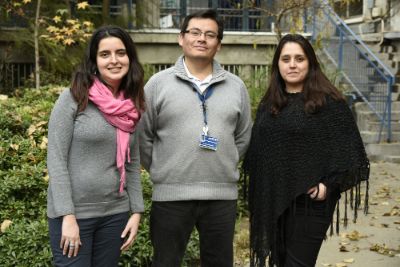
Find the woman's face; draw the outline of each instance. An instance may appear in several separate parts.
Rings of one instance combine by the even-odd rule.
[[[109,37],[102,39],[99,43],[96,59],[97,67],[101,78],[115,90],[117,90],[124,76],[128,73],[130,61],[123,43],[119,38],[115,37]]]
[[[292,42],[287,42],[283,47],[280,54],[279,61],[278,65],[280,74],[286,84],[286,88],[291,87],[295,87],[302,86],[307,75],[309,70],[309,62],[302,48],[299,44]]]

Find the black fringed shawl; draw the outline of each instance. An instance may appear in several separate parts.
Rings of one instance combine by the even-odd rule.
[[[273,116],[269,111],[269,107],[259,107],[253,129],[250,145],[244,161],[245,174],[249,176],[249,193],[251,266],[263,267],[269,255],[269,266],[280,265],[278,256],[282,252],[277,249],[283,244],[277,244],[277,227],[278,219],[293,202],[296,197],[307,192],[309,188],[324,180],[340,188],[341,192],[351,189],[351,201],[354,205],[355,219],[357,210],[360,204],[360,181],[368,181],[369,175],[369,164],[361,137],[350,110],[344,101],[336,101],[327,96],[327,104],[311,115],[304,112],[303,93],[288,94],[288,105],[281,110],[279,114]],[[365,213],[368,207],[368,194],[366,194]]]

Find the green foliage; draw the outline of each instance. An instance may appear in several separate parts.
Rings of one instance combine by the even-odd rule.
[[[43,215],[38,219],[34,220],[18,219],[13,221],[13,222],[6,232],[0,235],[0,266],[8,267],[23,267],[30,266],[34,267],[51,266],[51,254],[48,237],[47,221]]]

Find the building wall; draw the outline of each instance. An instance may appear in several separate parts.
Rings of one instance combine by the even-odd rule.
[[[276,35],[272,33],[254,33],[232,32],[225,32],[222,42],[222,48],[217,54],[216,59],[222,64],[231,65],[229,64],[242,65],[270,65],[271,57],[271,51],[277,43]],[[132,37],[137,46],[140,61],[145,64],[173,64],[182,52],[178,42],[179,30],[147,30],[145,31],[129,31]]]

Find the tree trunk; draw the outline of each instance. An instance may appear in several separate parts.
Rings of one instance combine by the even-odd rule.
[[[136,7],[137,25],[139,29],[142,28],[159,28],[160,26],[160,1],[156,0],[140,0],[136,1]]]
[[[105,25],[109,24],[110,18],[110,0],[104,0],[102,4],[102,10],[103,24]]]
[[[39,18],[40,12],[41,0],[38,0],[37,3],[35,20],[34,31],[34,35],[35,55],[35,73],[36,89],[39,89],[40,87],[40,67],[39,48]]]

